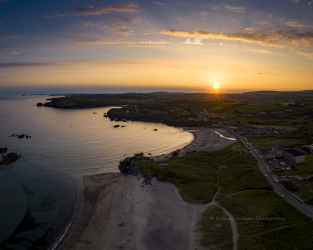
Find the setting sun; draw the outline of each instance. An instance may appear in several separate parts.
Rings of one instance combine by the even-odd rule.
[[[219,83],[215,82],[213,86],[213,88],[218,89],[220,87]]]

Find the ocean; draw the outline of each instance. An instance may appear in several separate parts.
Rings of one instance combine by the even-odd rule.
[[[112,107],[72,110],[41,107],[35,106],[39,102],[44,103],[49,96],[0,96],[0,147],[7,147],[9,152],[17,152],[23,156],[8,167],[0,166],[0,249],[45,249],[49,246],[53,246],[64,233],[71,221],[81,198],[83,188],[82,176],[93,174],[118,171],[118,164],[120,160],[135,153],[144,152],[146,156],[163,154],[171,152],[188,144],[193,140],[193,135],[181,129],[158,123],[136,122],[116,122],[102,116]],[[28,134],[31,139],[10,137],[13,134]],[[125,127],[113,128],[117,124],[126,126]]]

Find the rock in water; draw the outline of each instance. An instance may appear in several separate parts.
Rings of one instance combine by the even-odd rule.
[[[0,148],[0,154],[3,154],[7,152],[7,148]]]
[[[14,162],[20,158],[21,156],[14,152],[13,152],[2,156],[2,162],[1,160],[0,165],[8,165]]]
[[[36,107],[37,106],[40,107],[45,105],[42,103],[37,103]]]

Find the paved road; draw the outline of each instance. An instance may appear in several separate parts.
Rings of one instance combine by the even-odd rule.
[[[300,211],[312,219],[313,219],[313,207],[309,205],[300,203],[294,198],[277,183],[276,183],[274,178],[273,178],[268,166],[264,161],[259,154],[257,154],[253,147],[240,135],[228,128],[224,125],[222,123],[218,123],[224,128],[231,133],[235,135],[235,137],[243,142],[246,147],[250,150],[257,160],[258,164],[259,167],[262,173],[267,176],[267,179],[272,186],[275,192],[279,195],[284,195],[285,200]],[[250,149],[248,148],[252,148],[252,150]]]

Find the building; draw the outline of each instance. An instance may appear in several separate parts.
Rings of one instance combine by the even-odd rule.
[[[288,131],[284,128],[282,128],[277,131],[279,134],[286,134],[287,132]]]
[[[277,146],[279,147],[273,147],[272,150],[275,155],[279,157],[283,156],[282,155],[282,151],[286,149],[285,148],[281,146]]]
[[[261,154],[268,154],[268,150],[266,149],[260,149],[259,152]]]
[[[286,149],[282,151],[282,155],[283,157],[291,162],[293,163],[291,164],[298,164],[304,162],[305,162],[305,154],[294,149]]]
[[[252,132],[253,130],[253,128],[251,127],[244,127],[246,128],[242,128],[241,132],[242,130],[242,134],[243,133],[247,134]]]

